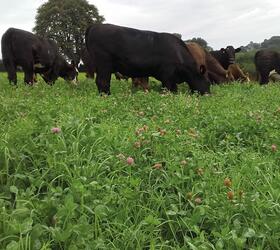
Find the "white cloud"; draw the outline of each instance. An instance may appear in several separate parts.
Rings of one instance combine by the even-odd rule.
[[[88,0],[99,9],[99,13],[106,17],[106,22],[141,29],[163,32],[179,33],[183,35],[183,39],[189,39],[193,37],[203,37],[215,50],[230,44],[234,46],[246,45],[251,41],[260,42],[274,35],[279,35],[279,26],[280,0],[237,0],[233,1],[219,0],[202,0],[198,1],[190,0],[144,0],[140,1],[136,0]],[[10,27],[15,27],[31,31],[34,26],[35,17],[37,8],[47,0],[10,0],[1,2],[0,29],[0,37]]]

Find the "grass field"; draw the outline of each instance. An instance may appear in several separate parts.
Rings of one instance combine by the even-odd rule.
[[[235,84],[212,87],[212,96],[189,95],[186,85],[181,85],[178,94],[161,93],[158,82],[152,81],[152,91],[146,95],[141,90],[131,94],[130,83],[113,81],[111,97],[100,97],[97,93],[95,83],[82,78],[78,87],[72,86],[60,80],[52,87],[42,83],[30,88],[21,82],[17,88],[8,85],[5,74],[0,74],[0,249],[121,249],[280,249],[280,170],[280,85],[274,83],[262,88],[257,84]]]

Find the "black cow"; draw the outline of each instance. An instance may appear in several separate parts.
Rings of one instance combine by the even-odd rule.
[[[234,49],[234,47],[232,46],[227,46],[226,49],[222,48],[220,50],[214,51],[210,51],[210,52],[220,63],[223,67],[223,68],[227,70],[230,64],[234,64],[235,62],[235,53],[237,53],[241,51],[241,48]]]
[[[259,76],[260,84],[267,84],[269,81],[269,75],[272,70],[275,70],[279,75],[280,73],[280,53],[269,49],[265,49],[258,51],[255,55],[254,61],[255,61],[256,70]]]
[[[81,59],[82,60],[86,73],[86,77],[89,78],[94,79],[95,74],[96,70],[96,67],[94,62],[94,58],[90,56],[86,48],[84,48],[83,50],[82,48]],[[116,72],[115,75],[116,79],[119,80],[123,79],[127,80],[130,78],[125,76],[124,76],[118,72]]]
[[[124,75],[130,77],[147,77],[152,76],[161,81],[164,87],[172,91],[177,91],[177,83],[186,82],[188,83],[192,91],[197,91],[202,94],[210,92],[210,85],[197,68],[196,62],[182,40],[171,34],[140,30],[108,24],[93,24],[86,30],[86,45],[89,53],[96,61],[97,78],[96,81],[99,92],[104,92],[110,95],[110,81],[112,72],[119,72]]]
[[[89,54],[86,48],[83,48],[81,56],[81,59],[84,65],[86,73],[86,77],[94,79],[94,75],[96,71],[95,66],[93,59],[91,59]]]
[[[24,72],[24,79],[25,83],[32,85],[34,81],[34,74],[40,73],[46,82],[50,84],[54,83],[58,77],[62,77],[66,80],[71,80],[76,81],[78,72],[73,63],[69,65],[66,61],[59,53],[56,43],[50,39],[42,38],[23,30],[13,28],[9,28],[4,34],[1,41],[3,62],[8,74],[9,81],[17,85],[16,67],[21,66]]]

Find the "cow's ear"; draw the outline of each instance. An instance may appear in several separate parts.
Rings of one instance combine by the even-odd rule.
[[[235,53],[237,53],[241,51],[241,48],[237,48],[236,50],[235,48]]]
[[[224,53],[226,50],[227,49],[221,48],[220,51],[222,51]]]

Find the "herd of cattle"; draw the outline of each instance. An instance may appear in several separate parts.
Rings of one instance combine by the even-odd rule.
[[[86,68],[87,76],[93,78],[96,72],[96,84],[100,93],[110,94],[110,88],[111,74],[114,73],[118,79],[131,77],[134,85],[138,85],[148,90],[148,77],[152,76],[161,81],[163,87],[175,92],[179,83],[187,82],[192,92],[196,91],[201,94],[210,93],[210,84],[214,83],[218,84],[235,80],[249,81],[248,74],[244,74],[240,68],[235,62],[235,53],[239,52],[240,48],[234,49],[231,45],[216,51],[208,52],[196,43],[185,43],[173,34],[139,30],[110,24],[93,24],[85,31],[85,48],[82,55],[82,60]],[[25,83],[32,85],[35,80],[36,73],[40,74],[47,84],[53,84],[59,76],[71,81],[77,81],[78,71],[73,61],[69,64],[64,57],[60,55],[57,44],[49,38],[42,38],[24,30],[10,28],[3,34],[1,42],[3,63],[8,73],[9,82],[17,85],[17,66],[21,67],[24,73],[24,79]],[[260,84],[268,84],[270,72],[274,70],[276,75],[280,74],[280,53],[270,50],[259,50],[255,56],[255,62],[256,70],[259,76]]]

